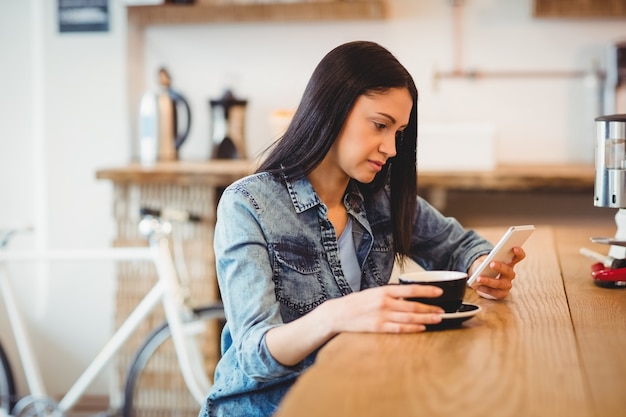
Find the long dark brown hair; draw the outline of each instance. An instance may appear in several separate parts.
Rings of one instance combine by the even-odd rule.
[[[396,139],[396,156],[390,159],[370,184],[357,183],[365,198],[370,198],[389,184],[390,192],[394,251],[401,261],[409,253],[417,193],[416,170],[417,126],[417,89],[411,76],[406,69],[387,49],[373,42],[356,41],[340,45],[328,53],[320,62],[314,71],[303,94],[302,99],[286,132],[270,149],[266,158],[259,167],[258,172],[268,172],[284,175],[291,179],[303,178],[319,165],[340,133],[349,113],[358,97],[364,94],[384,92],[392,88],[407,88],[413,100],[413,104],[408,125]]]

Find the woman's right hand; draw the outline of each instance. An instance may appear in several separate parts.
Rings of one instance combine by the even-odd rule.
[[[439,316],[445,312],[440,307],[407,300],[407,298],[420,297],[438,297],[443,293],[439,287],[420,285],[386,285],[353,293],[346,296],[330,300],[319,307],[327,310],[331,325],[335,334],[346,331],[351,332],[411,333],[424,331],[427,324],[437,324],[443,319]]]
[[[361,332],[412,333],[424,331],[427,324],[440,323],[443,310],[439,307],[408,300],[405,298],[422,297],[438,297],[443,293],[439,287],[419,285],[387,285],[361,291],[326,301],[312,311],[297,319],[284,325],[271,328],[266,334],[266,342],[269,350],[274,358],[285,366],[293,366],[340,332]]]

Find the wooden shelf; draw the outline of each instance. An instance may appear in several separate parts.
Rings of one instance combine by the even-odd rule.
[[[622,0],[533,0],[533,16],[541,18],[622,18],[626,16],[626,1]]]
[[[500,165],[489,171],[418,171],[417,177],[419,193],[440,210],[444,210],[447,205],[447,194],[451,191],[511,192],[519,193],[538,192],[561,193],[586,192],[592,196],[595,182],[595,169],[593,165],[571,164],[562,164],[560,165]]]
[[[128,7],[128,19],[131,24],[143,27],[150,25],[194,24],[221,22],[281,21],[312,21],[335,20],[366,20],[383,19],[385,15],[385,8],[382,0],[341,0],[337,1],[316,1],[281,3],[221,4],[205,4],[177,5],[171,4],[155,6],[134,6]]]
[[[525,192],[538,191],[569,192],[588,191],[594,189],[595,171],[593,165],[564,164],[562,165],[499,165],[494,170],[484,171],[418,171],[418,185],[420,189],[439,188],[449,190]],[[248,160],[210,160],[206,161],[186,161],[160,162],[151,167],[145,167],[137,163],[132,163],[126,166],[98,170],[95,176],[99,179],[105,179],[117,183],[156,184],[164,183],[173,184],[183,184],[198,183],[225,186],[238,179],[253,172],[256,168],[256,162]]]
[[[563,164],[559,165],[499,165],[489,171],[418,171],[418,185],[420,189],[428,189],[437,188],[449,190],[525,192],[540,191],[563,192],[576,192],[593,190],[595,181],[595,169],[593,165],[573,164]]]
[[[212,161],[194,162],[188,161],[160,162],[151,167],[145,167],[137,163],[132,163],[127,166],[102,169],[97,171],[96,178],[109,180],[117,184],[124,184],[151,185],[165,184],[181,186],[193,184],[199,184],[220,187],[227,186],[236,180],[254,172],[255,165],[252,161],[244,160],[210,160]]]

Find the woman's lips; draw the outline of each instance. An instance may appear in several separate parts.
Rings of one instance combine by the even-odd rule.
[[[377,171],[380,171],[384,165],[384,162],[376,161],[372,160],[368,160],[369,164]]]

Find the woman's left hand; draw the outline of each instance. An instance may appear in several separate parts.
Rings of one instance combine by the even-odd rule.
[[[514,270],[514,266],[526,257],[525,251],[520,247],[513,248],[514,258],[508,263],[494,261],[488,266],[499,273],[498,278],[491,278],[481,275],[472,286],[482,297],[493,299],[503,299],[508,295],[513,286],[512,282],[515,278],[516,274]],[[487,254],[475,260],[469,271],[469,275],[487,258]]]

